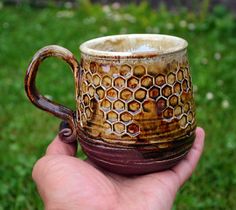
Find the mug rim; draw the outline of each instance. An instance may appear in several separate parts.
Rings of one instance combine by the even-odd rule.
[[[94,57],[111,58],[138,58],[153,57],[165,55],[172,54],[185,50],[188,46],[188,42],[184,39],[180,37],[170,35],[162,34],[121,34],[119,35],[112,35],[100,37],[88,40],[81,44],[79,48],[82,54],[83,54]],[[122,39],[129,38],[145,38],[151,40],[159,40],[164,39],[166,40],[177,41],[177,47],[174,48],[176,49],[168,50],[169,49],[162,51],[155,50],[147,51],[134,52],[126,51],[113,51],[94,49],[90,45],[94,46],[96,44],[103,42],[107,40],[114,40],[118,38],[124,38]]]

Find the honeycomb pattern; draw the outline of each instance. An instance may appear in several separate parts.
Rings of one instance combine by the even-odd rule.
[[[101,102],[101,109],[105,112],[111,110],[112,106],[111,108],[111,102],[109,100],[105,99]]]
[[[168,122],[177,121],[180,128],[185,128],[192,125],[195,120],[194,109],[194,105],[192,97],[192,87],[191,78],[189,72],[189,67],[185,58],[180,62],[173,60],[162,67],[149,63],[142,64],[137,63],[133,64],[128,63],[116,64],[103,64],[96,61],[84,60],[82,64],[81,77],[81,84],[78,99],[79,110],[82,126],[88,125],[88,122],[93,122],[96,118],[101,123],[105,134],[121,136],[125,135],[131,137],[136,137],[142,131],[142,127],[139,121],[139,116],[146,116],[146,120],[150,116],[156,116],[156,120]]]
[[[134,77],[130,77],[132,78],[129,78],[127,82],[127,86],[131,89],[136,89],[134,88],[138,87],[139,83],[139,80],[136,78]]]
[[[108,76],[106,76],[102,78],[102,83],[103,87],[108,88],[112,86],[112,79]]]
[[[133,97],[133,92],[132,91],[128,89],[125,89],[121,91],[120,94],[121,99],[125,101],[126,102],[130,101]]]
[[[118,112],[121,112],[125,110],[125,103],[124,102],[120,100],[116,100],[113,104],[113,109]]]
[[[135,99],[136,99],[141,102],[144,101],[145,97],[146,99],[147,91],[145,89],[141,88],[139,89],[136,91],[135,91],[134,95]]]
[[[140,107],[141,107],[139,102],[138,102],[135,100],[134,100],[128,103],[128,111],[129,111],[134,114],[140,111]]]
[[[114,87],[119,90],[123,88],[125,85],[125,79],[121,77],[119,77],[115,79],[114,82]]]
[[[153,84],[153,78],[149,76],[144,76],[141,80],[141,86],[147,89],[151,87]]]

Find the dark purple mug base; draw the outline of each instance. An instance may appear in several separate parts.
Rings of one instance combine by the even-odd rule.
[[[186,153],[181,156],[177,157],[179,158],[164,161],[160,161],[144,162],[135,163],[135,162],[128,164],[130,163],[124,163],[119,164],[105,161],[101,159],[97,159],[90,156],[89,159],[97,165],[109,171],[117,174],[126,175],[141,175],[156,172],[166,170],[171,168],[174,166],[182,159],[186,156]]]
[[[168,169],[174,166],[182,159],[186,156],[191,147],[195,137],[194,132],[191,136],[186,137],[176,144],[173,150],[163,151],[161,152],[153,147],[150,148],[150,145],[146,146],[138,146],[116,147],[113,145],[100,140],[95,141],[87,136],[80,133],[79,137],[79,141],[83,150],[91,161],[95,163],[96,165],[105,169],[111,172],[124,175],[138,175],[161,171]]]

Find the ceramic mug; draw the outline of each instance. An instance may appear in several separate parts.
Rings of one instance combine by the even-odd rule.
[[[195,117],[195,108],[192,89],[192,85],[187,56],[187,43],[184,39],[167,35],[141,34],[130,34],[128,35],[117,35],[98,38],[87,41],[80,46],[81,57],[80,64],[70,51],[62,47],[53,45],[44,47],[36,53],[28,68],[25,78],[25,90],[32,103],[41,109],[51,113],[67,122],[70,128],[63,132],[61,137],[70,142],[76,139],[80,142],[82,149],[95,164],[114,172],[124,174],[141,174],[164,170],[173,166],[186,155],[192,145],[195,135],[196,124]],[[77,108],[73,111],[42,96],[36,88],[35,83],[38,67],[43,60],[51,56],[62,58],[69,64],[74,75],[75,85],[75,97]]]

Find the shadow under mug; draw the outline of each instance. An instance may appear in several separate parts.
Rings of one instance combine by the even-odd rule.
[[[187,42],[181,38],[165,35],[143,34],[130,34],[128,35],[117,35],[98,38],[83,43],[80,47],[81,59],[80,64],[70,51],[62,47],[54,45],[44,47],[35,54],[28,68],[25,78],[25,90],[31,102],[39,108],[55,115],[68,123],[69,127],[62,135],[65,141],[70,142],[77,139],[80,143],[83,150],[94,163],[113,172],[124,174],[143,174],[167,169],[173,166],[185,156],[191,147],[195,136],[196,123],[195,118],[195,108],[192,89],[192,85],[187,56]],[[40,63],[46,58],[51,56],[62,58],[69,64],[74,75],[75,85],[76,112],[54,102],[41,95],[34,84]]]

